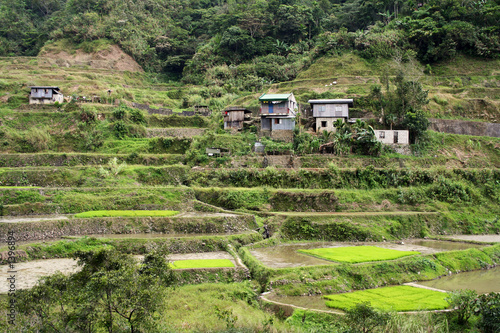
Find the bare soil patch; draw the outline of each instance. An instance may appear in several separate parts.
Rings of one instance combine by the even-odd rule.
[[[100,68],[105,69],[112,69],[120,71],[140,72],[144,71],[140,65],[130,56],[127,54],[116,45],[112,45],[108,48],[94,53],[86,53],[81,50],[77,50],[73,55],[65,51],[61,51],[56,53],[51,51],[42,53],[38,56],[47,59],[52,64],[56,64],[62,67],[66,67],[86,65],[96,69]]]

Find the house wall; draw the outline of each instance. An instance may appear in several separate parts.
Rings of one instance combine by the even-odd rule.
[[[271,119],[269,118],[262,117],[261,120],[261,130],[271,130]]]
[[[47,88],[34,88],[32,89],[31,90],[31,97],[36,98],[46,98],[51,99],[53,95],[53,89]]]
[[[271,124],[271,129],[272,131],[289,130],[293,130],[295,126],[295,119],[293,118],[270,118]],[[276,124],[276,120],[279,121],[279,124]]]
[[[409,134],[408,130],[375,130],[375,135],[378,141],[379,141],[384,144],[409,144]],[[395,138],[397,132],[397,140],[395,143]]]
[[[33,98],[30,96],[29,100],[29,104],[52,104],[56,102],[63,103],[64,101],[63,95],[61,94],[53,94],[51,98]]]
[[[296,112],[297,104],[295,99],[292,94],[286,101],[261,101],[261,109],[260,111],[261,115],[274,114],[285,114],[295,116]]]
[[[244,119],[244,112],[243,110],[241,111],[232,111],[228,112],[226,116],[224,116],[224,128],[235,128],[237,129],[242,128]]]
[[[313,117],[330,117],[343,118],[347,118],[349,117],[349,113],[348,104],[314,104],[312,105],[313,109]],[[323,107],[324,111],[319,111]],[[336,109],[338,108],[339,110]]]
[[[336,128],[332,125],[338,120],[336,119],[341,119],[344,123],[346,119],[342,118],[337,118],[327,117],[325,118],[316,118],[316,132],[322,132],[325,130],[331,132],[336,132]],[[326,125],[328,126],[324,127],[322,126],[322,122],[325,122],[326,120]]]

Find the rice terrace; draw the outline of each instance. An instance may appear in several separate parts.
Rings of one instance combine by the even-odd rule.
[[[1,1],[0,16],[0,332],[173,332],[410,333],[500,333],[500,92],[499,7],[496,1],[303,1],[114,1],[12,1]]]

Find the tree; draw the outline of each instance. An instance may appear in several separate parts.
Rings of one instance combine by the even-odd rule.
[[[33,318],[34,328],[43,331],[66,332],[89,332],[105,330],[109,332],[115,332],[127,326],[130,332],[147,331],[154,331],[158,323],[155,312],[157,308],[161,308],[165,295],[166,287],[173,283],[172,274],[162,251],[153,251],[147,254],[142,262],[138,265],[134,258],[129,255],[121,253],[114,249],[105,248],[95,251],[79,252],[75,254],[79,264],[83,266],[81,270],[69,277],[59,274],[44,278],[36,287],[21,292],[20,313]]]
[[[371,306],[369,302],[362,302],[364,303],[359,303],[350,309],[346,311],[346,315],[345,318],[347,323],[351,329],[350,332],[357,332],[368,333],[374,331],[376,327],[384,325],[389,321],[390,317],[389,313],[383,313],[375,309]]]
[[[416,143],[422,138],[426,131],[430,123],[426,117],[423,111],[419,110],[413,112],[410,111],[406,114],[402,125],[409,130],[410,138],[411,143]]]

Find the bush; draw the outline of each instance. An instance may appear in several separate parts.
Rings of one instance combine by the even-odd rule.
[[[25,132],[23,136],[23,140],[27,149],[36,152],[48,149],[50,144],[52,140],[51,136],[46,129],[41,129],[35,127],[29,131]],[[31,147],[31,149],[28,148]]]
[[[146,124],[147,122],[144,114],[143,111],[136,109],[130,111],[130,120],[135,123],[138,124]]]
[[[457,316],[457,320],[458,324],[462,325],[466,324],[471,315],[474,313],[475,301],[477,297],[477,293],[472,290],[458,290],[450,293],[446,299],[454,310],[454,312]]]
[[[491,333],[500,332],[500,293],[493,293],[495,292],[485,295],[481,295],[477,300],[475,310],[476,314],[480,314],[481,318],[478,325],[481,330],[486,333]]]
[[[378,311],[372,307],[369,302],[365,303],[359,303],[352,308],[346,311],[345,319],[347,324],[350,328],[347,332],[362,332],[364,333],[373,332],[377,327],[386,325],[390,318],[389,314]]]
[[[119,120],[123,120],[126,116],[126,110],[120,106],[113,111],[113,115],[114,119]]]
[[[126,124],[122,121],[119,121],[113,124],[113,131],[115,135],[118,139],[123,139],[128,136],[128,128]]]

